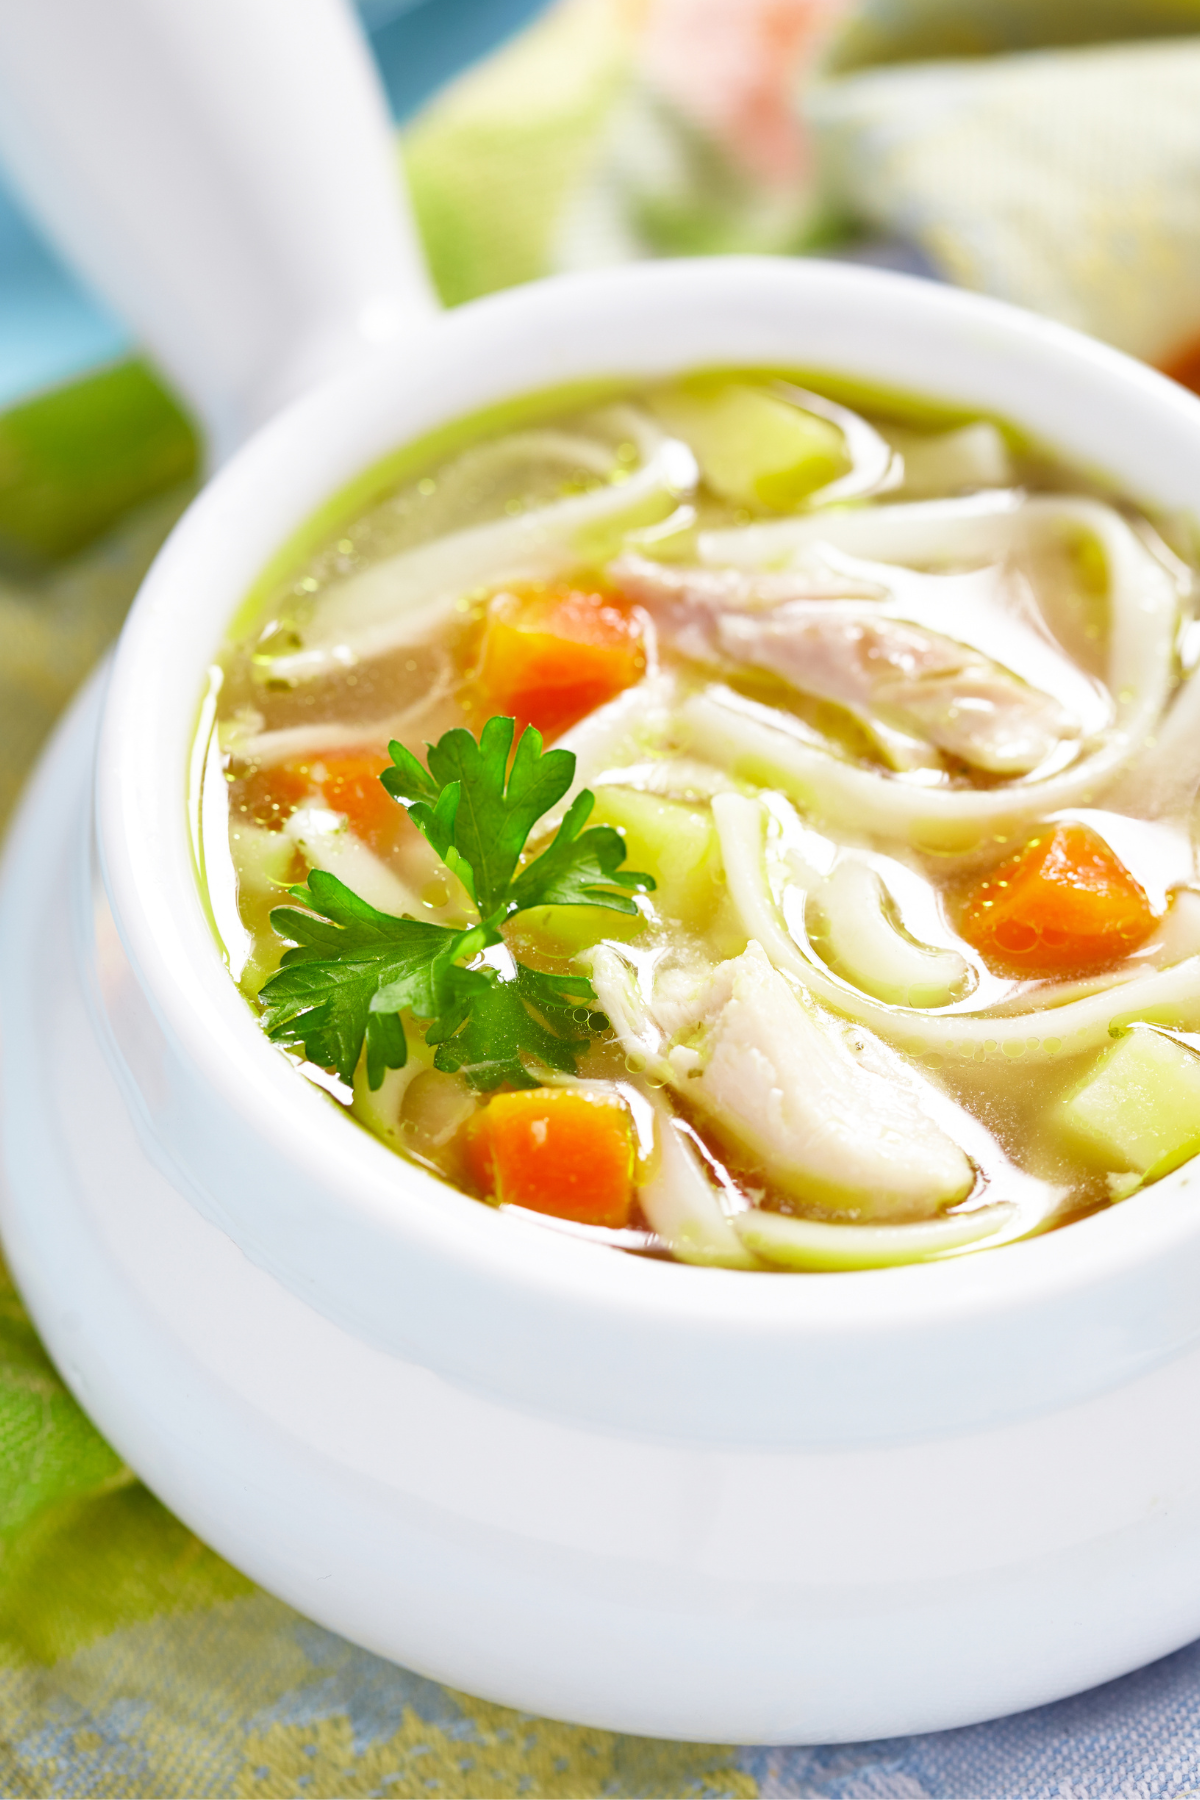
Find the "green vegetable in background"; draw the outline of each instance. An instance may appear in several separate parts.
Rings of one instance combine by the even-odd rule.
[[[476,739],[457,727],[428,748],[427,767],[397,742],[388,746],[394,764],[379,777],[476,903],[478,922],[462,929],[376,911],[330,873],[315,870],[291,894],[306,910],[279,908],[270,915],[274,929],[294,944],[260,992],[266,1028],[273,1041],[303,1047],[307,1057],[351,1083],[365,1043],[369,1085],[378,1089],[386,1069],[403,1067],[409,1054],[401,1012],[426,1022],[425,1041],[436,1046],[435,1067],[464,1073],[473,1087],[536,1086],[525,1059],[571,1074],[588,1039],[579,1030],[600,1031],[608,1021],[590,1006],[596,996],[586,977],[548,974],[485,952],[503,944],[502,927],[520,912],[549,905],[597,906],[627,915],[638,911],[627,890],[654,888],[650,875],[624,870],[625,846],[621,833],[607,826],[584,829],[595,799],[588,789],[576,796],[550,844],[518,870],[529,834],[571,787],[577,759],[567,750],[543,751],[540,732],[526,728],[508,769],[516,721],[495,716]]]
[[[199,448],[193,427],[168,392],[145,365],[130,360],[36,396],[0,414],[0,560],[11,568],[31,570],[74,553],[136,504],[195,476]]]

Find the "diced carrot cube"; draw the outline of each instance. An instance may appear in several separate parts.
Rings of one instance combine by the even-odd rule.
[[[498,1094],[474,1116],[466,1130],[466,1158],[476,1185],[500,1202],[591,1225],[618,1228],[627,1225],[633,1201],[634,1152],[629,1111],[621,1100],[570,1088],[544,1088]]]
[[[556,585],[525,584],[497,593],[489,604],[478,680],[488,712],[515,715],[518,732],[531,723],[546,736],[555,736],[640,679],[646,667],[639,623],[613,593]]]
[[[397,847],[408,824],[406,812],[384,789],[378,775],[391,764],[385,750],[356,748],[322,753],[252,770],[230,783],[230,811],[268,829],[278,829],[299,806],[317,802],[346,817],[351,830],[378,854],[386,855]]]
[[[235,820],[244,820],[265,829],[278,831],[290,815],[312,791],[313,784],[308,772],[293,764],[251,768],[230,782],[229,799],[231,817]]]
[[[1100,836],[1085,824],[1064,823],[1044,828],[1015,855],[999,865],[967,896],[960,919],[961,934],[999,971],[1031,976],[1086,975],[1108,966],[1130,953],[1149,935],[1156,918],[1145,891]]]
[[[314,764],[323,800],[330,810],[345,815],[352,831],[378,854],[385,855],[397,845],[407,823],[406,812],[383,786],[379,778],[382,771],[392,765],[386,751],[374,750],[323,752]]]

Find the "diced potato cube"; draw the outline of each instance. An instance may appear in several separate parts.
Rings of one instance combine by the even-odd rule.
[[[1060,1106],[1059,1119],[1071,1137],[1104,1168],[1136,1172],[1149,1182],[1167,1173],[1200,1151],[1200,1055],[1150,1027],[1134,1028],[1103,1056],[1089,1075]]]
[[[257,896],[272,895],[283,901],[279,889],[285,885],[297,860],[296,845],[292,838],[279,831],[268,831],[245,821],[233,824],[230,833],[230,843],[240,894]]]
[[[677,921],[692,930],[703,930],[719,900],[720,850],[710,810],[618,785],[602,785],[596,791],[596,806],[588,824],[609,825],[623,832],[627,850],[625,867],[650,873],[658,885],[650,897],[657,915]]]
[[[709,486],[734,505],[785,512],[849,471],[851,461],[842,432],[833,423],[765,389],[739,382],[702,379],[663,390],[652,403],[665,426],[690,444]]]
[[[715,920],[723,893],[719,845],[710,812],[705,808],[615,785],[601,785],[596,791],[596,806],[587,824],[612,826],[624,834],[627,852],[624,867],[651,874],[657,885],[648,898],[656,916],[678,922],[690,930],[703,931]],[[524,924],[535,932],[543,947],[570,956],[603,940],[629,941],[647,928],[644,915],[630,916],[593,906],[557,906],[535,909],[523,916]]]
[[[538,949],[565,956],[573,956],[603,940],[633,941],[647,929],[647,921],[642,914],[626,915],[607,908],[587,905],[562,905],[533,909],[521,915],[518,925],[533,932]]]
[[[1007,444],[999,430],[988,421],[981,421],[933,436],[899,431],[889,434],[904,458],[904,479],[900,491],[905,498],[939,497],[949,492],[1010,485],[1014,477]]]

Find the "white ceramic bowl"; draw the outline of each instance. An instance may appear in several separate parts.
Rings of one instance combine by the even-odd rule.
[[[96,881],[80,808],[94,697],[76,714],[27,803],[10,849],[0,920],[6,1242],[49,1348],[105,1431],[164,1499],[237,1564],[318,1619],[426,1673],[535,1711],[658,1735],[749,1741],[824,1741],[933,1728],[1030,1705],[1117,1674],[1200,1633],[1200,1190],[1189,1167],[1118,1207],[1050,1236],[945,1264],[839,1276],[779,1277],[687,1268],[613,1254],[479,1206],[357,1132],[270,1047],[224,969],[199,901],[184,797],[204,675],[234,610],[270,556],[327,497],[391,449],[493,401],[591,376],[651,377],[711,365],[776,365],[835,372],[1000,413],[1145,502],[1190,508],[1200,496],[1200,403],[1141,365],[1055,325],[959,292],[850,266],[735,260],[661,265],[547,282],[462,308],[407,348],[302,400],[258,435],[197,500],[156,561],[125,629],[103,700],[95,791]]]

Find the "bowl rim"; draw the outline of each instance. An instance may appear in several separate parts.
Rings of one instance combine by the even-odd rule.
[[[891,385],[971,407],[981,391],[1013,390],[1012,420],[1075,458],[1089,445],[1110,472],[1143,468],[1146,480],[1120,480],[1137,498],[1176,507],[1200,491],[1200,401],[1141,363],[1068,328],[989,299],[906,276],[847,264],[729,257],[563,276],[474,302],[428,325],[415,339],[307,395],[257,433],[210,482],[178,523],[147,576],[118,644],[105,701],[96,774],[97,825],[104,879],[124,945],[157,1019],[183,1057],[286,1165],[302,1164],[330,1198],[330,1221],[352,1231],[356,1218],[495,1283],[617,1317],[687,1320],[704,1328],[813,1339],[864,1331],[904,1332],[1046,1304],[1154,1266],[1200,1235],[1185,1168],[1147,1193],[1057,1232],[954,1260],[795,1283],[598,1252],[596,1246],[482,1206],[355,1130],[268,1043],[220,959],[193,877],[183,785],[206,664],[240,601],[272,554],[323,499],[389,450],[495,400],[557,385],[563,367],[581,377],[675,372],[702,364],[684,348],[704,334],[736,344],[794,314],[798,367],[815,361],[802,353],[804,333],[860,330],[864,353],[845,373],[869,381],[892,369]],[[941,390],[894,372],[916,341],[947,370]],[[661,340],[671,315],[679,319],[677,361],[635,344],[640,318],[653,318]],[[625,354],[569,342],[608,314],[626,334]],[[534,384],[495,367],[497,355],[516,346],[548,374]],[[1067,422],[1084,394],[1115,415],[1103,429]],[[960,385],[970,368],[980,377],[973,393]],[[724,357],[727,367],[756,361],[744,354]],[[391,422],[407,406],[404,429]]]

